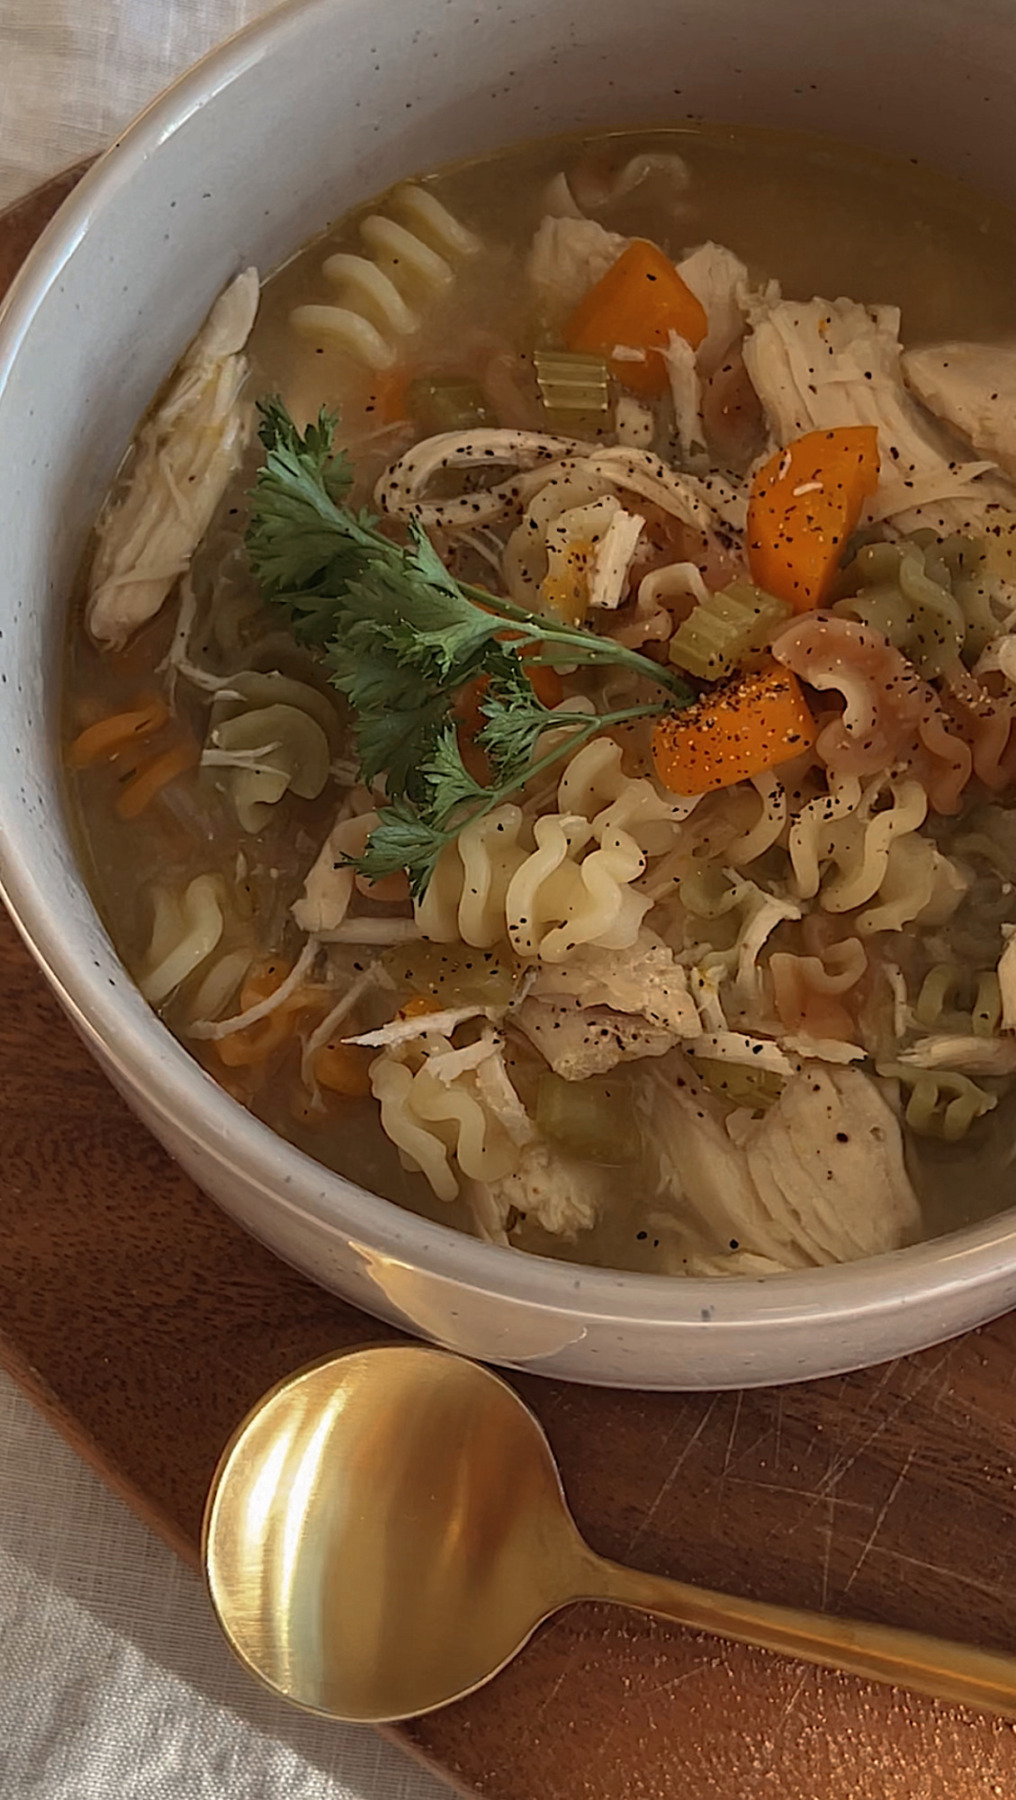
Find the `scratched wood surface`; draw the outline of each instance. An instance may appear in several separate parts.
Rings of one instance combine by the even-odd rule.
[[[730,1590],[1016,1648],[1016,1318],[1006,1319],[954,1343],[865,1373],[795,1388],[706,1396],[611,1393],[519,1379],[555,1446],[578,1522],[599,1551]],[[0,913],[0,1357],[82,1452],[183,1555],[194,1561],[203,1496],[221,1443],[259,1393],[282,1374],[326,1350],[379,1336],[379,1327],[297,1276],[244,1236],[166,1159],[92,1065]],[[683,1633],[608,1608],[580,1608],[559,1617],[486,1692],[408,1728],[402,1739],[468,1793],[498,1800],[1009,1800],[1016,1796],[1016,1731],[1005,1723]],[[71,180],[70,176],[0,224],[0,281],[6,278]]]

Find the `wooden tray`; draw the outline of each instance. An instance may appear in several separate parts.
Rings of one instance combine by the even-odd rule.
[[[834,1609],[1001,1646],[1016,1644],[1016,1421],[1016,1316],[941,1348],[859,1375],[781,1390],[691,1396],[614,1393],[519,1379],[551,1436],[580,1525],[601,1552],[745,1594]],[[0,1358],[83,1455],[180,1554],[194,1563],[203,1498],[221,1444],[261,1390],[311,1357],[380,1334],[375,1323],[305,1282],[241,1233],[169,1162],[92,1065],[0,912]],[[964,1800],[1016,1795],[1016,1732],[1003,1723],[687,1634],[609,1609],[581,1608],[559,1617],[488,1690],[397,1735],[468,1793],[500,1800]],[[0,280],[8,277],[79,172],[73,171],[0,218]]]

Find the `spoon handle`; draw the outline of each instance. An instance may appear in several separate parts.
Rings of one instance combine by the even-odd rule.
[[[941,1700],[972,1706],[1016,1720],[1016,1655],[994,1652],[908,1630],[825,1615],[727,1595],[625,1567],[590,1555],[583,1598],[618,1602],[710,1634],[873,1680],[916,1690]]]

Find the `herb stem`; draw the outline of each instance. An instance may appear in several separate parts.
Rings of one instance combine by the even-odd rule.
[[[603,663],[625,667],[670,692],[679,703],[688,704],[693,698],[692,692],[679,676],[638,652],[609,639],[598,639],[589,629],[569,625],[550,616],[532,613],[510,601],[471,584],[458,582],[461,593],[484,609],[528,629],[526,635],[530,641],[560,645],[568,654],[532,654],[528,659],[535,663],[580,662],[595,665]]]
[[[572,754],[604,729],[645,717],[659,717],[660,705],[650,703],[617,710],[604,714],[570,713],[550,714],[544,730],[568,729],[567,738],[529,766],[523,781],[526,786],[566,756]],[[507,799],[508,795],[516,790],[519,784],[513,783],[507,786],[496,786],[491,789],[489,798],[473,807],[453,827],[440,834],[450,843],[469,825],[488,814]]]

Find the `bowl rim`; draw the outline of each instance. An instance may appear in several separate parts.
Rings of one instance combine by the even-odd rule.
[[[752,1338],[792,1327],[823,1326],[909,1310],[962,1288],[966,1293],[996,1284],[1001,1273],[1016,1270],[1016,1207],[940,1237],[859,1261],[790,1272],[731,1278],[684,1277],[615,1270],[505,1250],[403,1208],[328,1169],[247,1112],[207,1075],[132,987],[125,1005],[122,984],[131,981],[110,943],[105,963],[83,953],[80,922],[55,924],[58,910],[36,883],[25,848],[32,830],[0,793],[0,893],[24,941],[63,1005],[106,1067],[116,1069],[127,1089],[140,1089],[150,1113],[171,1122],[186,1116],[188,1137],[212,1163],[227,1160],[241,1177],[279,1207],[337,1230],[365,1254],[507,1302],[586,1320],[730,1332]],[[335,15],[335,0],[286,0],[286,4],[250,24],[207,54],[154,99],[87,171],[33,247],[0,308],[0,398],[45,297],[73,256],[91,222],[191,115],[284,45],[303,36],[316,16]],[[76,879],[96,919],[97,912],[75,856]]]

